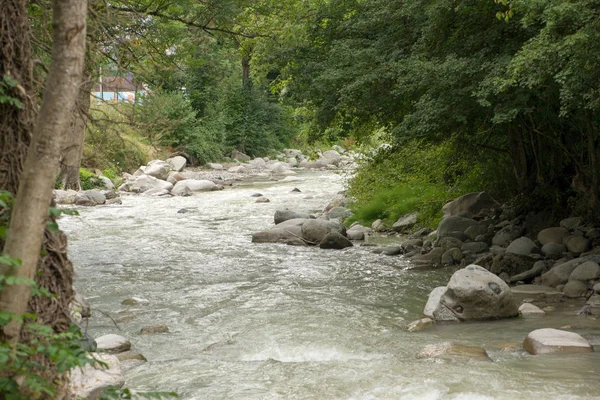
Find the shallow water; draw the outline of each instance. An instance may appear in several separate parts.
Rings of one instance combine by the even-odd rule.
[[[600,340],[600,321],[573,316],[576,305],[562,305],[564,312],[542,318],[441,326],[419,333],[407,333],[406,324],[420,318],[429,290],[446,282],[453,271],[449,269],[422,271],[412,270],[404,258],[370,254],[370,248],[357,246],[344,251],[250,243],[252,233],[272,226],[274,210],[287,207],[299,211],[320,211],[342,187],[342,178],[332,173],[308,173],[301,175],[303,181],[282,183],[258,182],[184,198],[123,197],[123,205],[79,209],[80,217],[62,217],[61,226],[69,236],[70,256],[76,267],[76,286],[96,310],[88,330],[93,337],[116,332],[130,338],[135,348],[148,358],[148,363],[132,366],[126,372],[127,386],[143,390],[175,390],[186,399],[600,399],[600,353],[533,357],[519,351],[502,352],[503,344],[522,342],[528,332],[539,327],[559,327],[568,323],[597,345]],[[494,362],[470,360],[427,360],[414,357],[425,345],[446,342],[484,346]],[[168,324],[171,333],[143,336],[138,333],[143,325]],[[136,296],[147,301],[135,306],[122,306],[122,300]],[[272,203],[255,203],[251,193],[262,192]],[[100,310],[119,322],[120,332]],[[197,209],[184,215],[176,212],[184,207]],[[303,193],[290,192],[297,186]]]

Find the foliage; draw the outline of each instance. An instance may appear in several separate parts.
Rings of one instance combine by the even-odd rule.
[[[103,187],[102,183],[95,174],[91,171],[85,168],[80,168],[80,181],[82,190],[90,190],[96,188]]]
[[[19,109],[21,109],[23,105],[19,99],[9,95],[8,92],[12,89],[17,88],[18,82],[8,74],[4,74],[0,82],[0,104],[7,103]]]

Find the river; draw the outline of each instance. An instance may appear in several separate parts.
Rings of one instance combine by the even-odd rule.
[[[149,361],[126,369],[127,386],[139,390],[175,390],[185,399],[600,399],[600,353],[532,357],[520,351],[502,351],[504,344],[522,342],[529,331],[541,327],[559,327],[568,323],[581,326],[577,333],[600,338],[600,322],[568,314],[533,319],[439,326],[416,334],[405,331],[406,324],[420,317],[430,289],[445,284],[453,271],[449,269],[412,271],[406,259],[372,254],[369,247],[356,247],[342,251],[249,242],[252,233],[272,226],[274,210],[287,207],[299,211],[321,211],[343,186],[342,177],[330,172],[312,172],[299,175],[303,181],[279,183],[269,181],[247,182],[226,190],[187,197],[161,198],[137,196],[123,197],[123,205],[79,209],[80,216],[64,216],[59,223],[69,236],[69,254],[76,271],[76,286],[95,310],[88,331],[94,337],[113,332],[126,336]],[[485,347],[493,361],[416,359],[416,354],[426,345],[448,341]],[[168,324],[171,333],[140,336],[140,328],[155,324]],[[272,202],[255,204],[252,193],[261,192]],[[144,300],[136,306],[120,305],[123,300],[134,296]],[[102,312],[119,321],[120,332]],[[182,208],[194,209],[187,213],[177,213]],[[296,186],[303,192],[290,192]]]

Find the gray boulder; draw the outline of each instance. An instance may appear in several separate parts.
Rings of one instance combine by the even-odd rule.
[[[510,282],[513,283],[521,281],[526,283],[531,281],[542,274],[547,271],[547,264],[543,261],[536,261],[531,269],[516,275],[514,275],[510,278]]]
[[[349,240],[365,240],[365,235],[372,231],[370,228],[357,224],[358,225],[354,225],[349,229],[347,230],[346,234]]]
[[[336,232],[342,235],[345,235],[345,228],[336,220],[323,220],[311,219],[304,222],[301,229],[303,238],[310,243],[319,244],[324,239],[327,234],[332,232]]]
[[[566,229],[570,230],[574,230],[580,226],[583,220],[579,217],[572,217],[563,220],[560,222],[560,226]]]
[[[563,289],[563,293],[565,297],[570,298],[578,298],[586,296],[588,290],[587,286],[584,282],[576,280],[572,280],[567,282]]]
[[[547,228],[539,232],[537,238],[540,243],[543,246],[549,243],[557,243],[562,244],[564,239],[569,233],[568,229],[561,227],[550,227],[552,228]]]
[[[485,242],[471,242],[467,243],[464,243],[461,247],[461,251],[464,253],[477,254],[486,252],[489,248],[488,244]]]
[[[161,180],[166,180],[168,177],[171,170],[171,166],[167,162],[160,160],[154,160],[150,161],[144,171],[144,174],[154,177]]]
[[[521,226],[510,224],[501,229],[500,231],[495,234],[492,240],[492,245],[500,246],[504,247],[508,245],[513,241],[518,238],[522,235],[524,230]]]
[[[303,212],[298,212],[285,209],[287,210],[276,210],[274,217],[274,222],[276,225],[288,220],[301,218],[306,219],[314,218],[310,214]]]
[[[588,281],[600,279],[600,267],[598,263],[591,261],[587,261],[577,266],[569,276],[569,281],[576,280],[585,282]]]
[[[474,225],[468,228],[464,231],[464,235],[470,240],[476,240],[477,237],[481,235],[485,235],[487,233],[488,229],[486,225],[481,223],[480,224]]]
[[[414,226],[417,222],[419,215],[417,211],[412,213],[408,214],[401,217],[393,224],[392,229],[397,232],[404,232],[408,230]]]
[[[470,227],[478,225],[478,222],[474,220],[469,218],[465,218],[457,216],[450,216],[443,219],[438,226],[437,231],[437,237],[445,237],[447,232],[464,232]]]
[[[347,208],[337,206],[339,207],[334,207],[325,213],[326,218],[329,219],[338,219],[342,221],[347,218],[351,217],[353,215],[352,211]]]
[[[207,167],[214,170],[222,170],[224,169],[223,165],[216,163],[209,163],[208,162]]]
[[[496,209],[501,206],[496,201],[491,198],[487,192],[476,192],[474,193],[470,193],[460,197],[450,202],[443,206],[442,210],[444,214],[444,217],[452,216],[467,217],[472,217],[485,209]]]
[[[152,189],[164,189],[170,191],[173,187],[173,185],[167,181],[161,180],[149,175],[140,175],[135,181],[127,183],[126,191],[137,193],[142,193]]]
[[[88,356],[106,364],[106,366],[102,366],[97,363],[74,368],[70,372],[70,379],[69,386],[71,390],[71,395],[75,398],[82,398],[90,400],[96,400],[103,396],[106,389],[111,388],[120,388],[124,385],[125,381],[118,358],[114,355],[93,353]]]
[[[427,317],[432,319],[434,318],[433,314],[439,303],[443,294],[447,291],[445,286],[440,286],[442,287],[437,287],[432,290],[429,295],[428,300],[425,306],[423,314]]]
[[[542,283],[547,286],[554,287],[558,286],[558,285],[567,283],[572,272],[580,265],[588,261],[592,261],[600,264],[600,256],[587,256],[578,258],[556,265],[547,272],[542,275]]]
[[[114,354],[126,351],[131,349],[131,343],[129,340],[122,336],[114,334],[109,334],[101,336],[95,339],[97,344],[97,348],[99,352],[105,352],[109,353]]]
[[[532,240],[524,236],[519,238],[512,241],[506,249],[506,253],[510,253],[515,254],[522,255],[526,256],[533,253],[539,253],[540,249],[537,246]]]
[[[547,257],[549,257],[555,259],[562,257],[563,253],[567,251],[567,247],[562,244],[553,242],[550,242],[543,246],[541,250],[543,254]]]
[[[113,183],[108,177],[104,176],[99,176],[98,179],[102,184],[105,189],[110,190],[114,190],[115,188],[115,187]]]
[[[63,205],[70,205],[75,204],[77,198],[78,192],[74,190],[54,190],[53,194],[56,204]]]
[[[172,158],[169,158],[165,161],[170,165],[172,171],[178,172],[182,171],[186,165],[187,161],[184,157],[180,156],[176,156]]]
[[[344,236],[337,232],[333,231],[325,235],[325,236],[318,246],[322,249],[342,249],[353,246],[352,242]]]
[[[549,328],[544,328],[533,331],[529,333],[523,343],[523,349],[533,355],[552,353],[567,353],[592,352],[593,349],[589,342],[576,333],[567,331]]]
[[[425,254],[417,254],[411,258],[412,263],[419,267],[427,267],[438,266],[442,265],[441,260],[442,257],[445,252],[443,248],[437,247],[432,249],[432,250]]]
[[[376,232],[381,232],[385,231],[385,226],[382,220],[380,218],[372,223],[371,228]]]
[[[590,240],[582,236],[572,236],[566,240],[566,245],[569,251],[576,254],[580,254],[586,252],[589,248],[591,244]]]
[[[530,303],[525,303],[520,306],[518,310],[520,315],[524,317],[528,317],[541,316],[545,315],[545,312],[538,307]]]
[[[493,255],[491,265],[484,265],[488,270],[494,274],[499,275],[502,273],[506,273],[510,276],[516,275],[532,269],[535,260],[529,257],[510,253],[500,253]]]
[[[477,265],[471,265],[454,273],[433,312],[433,319],[437,321],[460,321],[487,320],[513,317],[518,315],[518,310],[510,288],[502,279]]]
[[[219,188],[214,182],[207,180],[203,180],[188,179],[181,181],[177,182],[171,191],[172,195],[180,196],[188,193],[189,192],[193,193],[211,191],[218,190]]]
[[[251,157],[237,150],[233,150],[231,154],[231,158],[238,161],[247,162],[251,160]]]
[[[462,260],[463,256],[462,251],[458,248],[451,248],[447,250],[444,253],[441,258],[441,263],[444,265],[452,265]]]

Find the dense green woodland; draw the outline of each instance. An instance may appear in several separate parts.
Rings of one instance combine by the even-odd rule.
[[[502,201],[519,196],[526,208],[550,208],[560,213],[573,212],[590,216],[598,207],[599,175],[600,1],[498,1],[488,0],[448,1],[352,1],[348,0],[279,2],[267,0],[257,2],[125,1],[104,11],[119,23],[103,28],[104,35],[90,56],[104,62],[104,73],[132,73],[152,90],[137,110],[119,110],[134,115],[132,125],[152,144],[160,144],[190,153],[201,162],[220,159],[234,147],[256,157],[282,147],[340,143],[367,149],[388,142],[392,147],[372,155],[351,184],[351,193],[360,200],[359,219],[393,218],[410,209],[421,208],[430,223],[441,203],[468,191],[487,190]],[[94,123],[88,144],[105,141],[110,128],[104,122]],[[129,157],[131,154],[108,154],[107,161]]]

